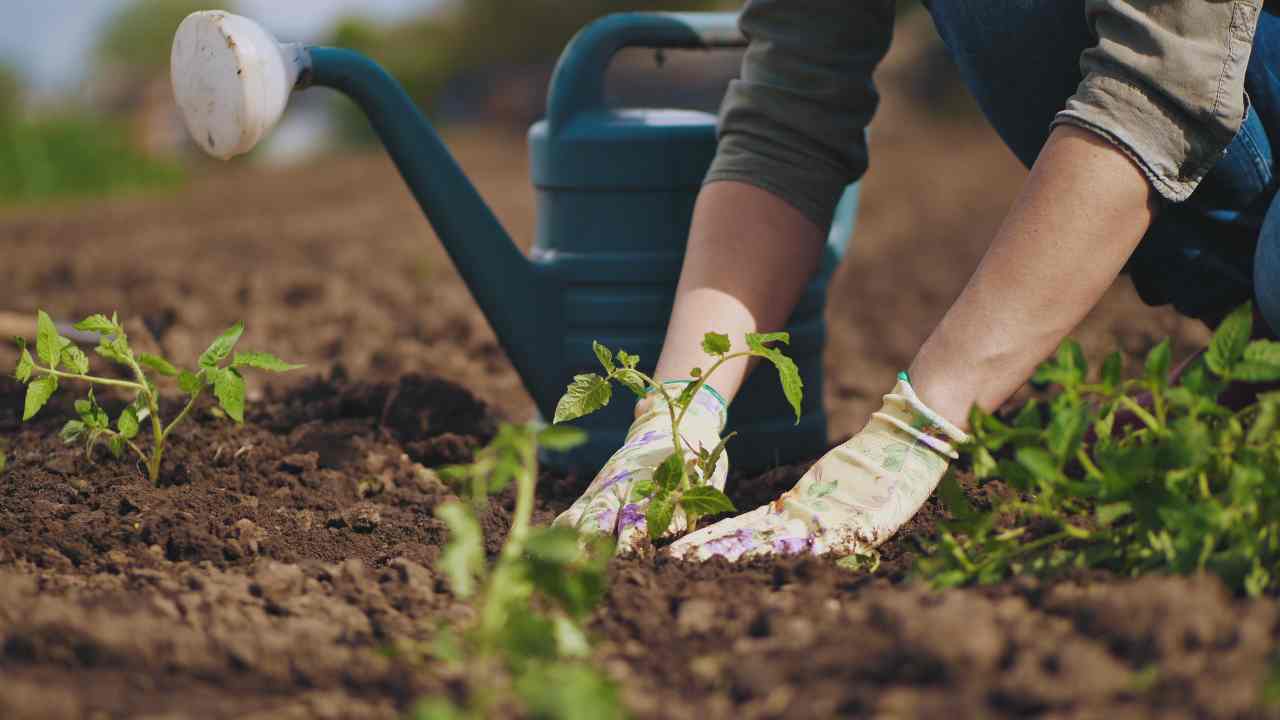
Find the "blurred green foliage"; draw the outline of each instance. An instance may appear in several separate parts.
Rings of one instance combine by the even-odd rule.
[[[0,119],[11,117],[18,113],[22,96],[22,86],[16,70],[0,62]]]
[[[174,33],[181,21],[191,13],[210,8],[210,3],[205,0],[135,0],[113,16],[100,36],[96,52],[100,65],[110,68],[124,67],[154,72],[167,71]],[[219,8],[234,12],[233,4],[224,0],[215,4]]]
[[[131,144],[125,124],[117,120],[78,113],[26,121],[14,116],[0,117],[0,204],[28,203],[65,197],[95,196],[175,184],[183,179],[184,171],[178,163],[148,157]]]
[[[613,0],[452,0],[442,11],[391,27],[358,17],[347,18],[337,26],[330,41],[333,45],[350,48],[367,54],[389,70],[430,115],[435,109],[439,93],[452,78],[486,68],[554,62],[576,31],[598,17],[617,11],[690,11],[735,10],[741,6],[737,0],[630,0],[623,6]],[[368,137],[365,120],[353,112],[342,122],[348,137]]]

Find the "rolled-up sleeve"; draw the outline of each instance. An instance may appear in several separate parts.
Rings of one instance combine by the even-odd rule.
[[[1190,196],[1227,147],[1243,122],[1247,104],[1244,82],[1262,0],[1086,0],[1086,13],[1098,43],[1081,55],[1081,69],[1084,79],[1053,123],[1076,125],[1101,134],[1125,152],[1145,173],[1155,190],[1168,201],[1179,202]]]
[[[705,182],[732,180],[756,185],[794,206],[821,228],[828,228],[843,188],[864,174],[868,161],[865,131],[879,101],[871,76],[891,42],[894,8],[893,0],[750,0],[741,17],[741,28],[749,41],[740,78],[731,84],[721,110],[719,148]]]

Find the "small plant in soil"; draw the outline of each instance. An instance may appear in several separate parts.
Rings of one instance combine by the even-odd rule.
[[[789,344],[789,332],[750,333],[745,336],[746,350],[733,352],[728,335],[712,332],[704,336],[702,348],[713,361],[709,369],[694,368],[689,372],[692,379],[678,395],[673,396],[664,384],[636,369],[640,358],[621,350],[616,353],[595,341],[592,347],[605,373],[576,375],[557,405],[553,423],[566,422],[592,413],[608,405],[612,394],[611,382],[617,382],[641,398],[654,391],[665,399],[670,418],[671,436],[688,445],[680,433],[680,427],[693,400],[715,372],[727,362],[740,358],[760,358],[771,362],[778,372],[784,395],[793,408],[798,422],[801,415],[803,384],[795,362],[770,343]],[[721,491],[708,483],[732,433],[712,448],[688,446],[693,455],[687,461],[679,445],[655,470],[652,481],[637,483],[633,488],[631,502],[649,498],[646,521],[650,538],[656,540],[667,532],[677,507],[682,508],[688,519],[688,529],[692,531],[701,517],[736,511],[732,501]]]
[[[243,323],[238,323],[221,334],[199,358],[195,371],[181,370],[160,355],[135,353],[117,316],[93,315],[74,325],[77,330],[99,334],[98,355],[125,368],[129,380],[90,375],[89,357],[70,340],[60,335],[48,314],[38,310],[35,358],[22,339],[18,339],[20,358],[14,377],[27,385],[23,421],[32,419],[55,393],[61,381],[71,380],[89,383],[88,395],[74,404],[79,419],[67,421],[60,434],[67,444],[83,444],[88,454],[102,442],[117,459],[129,451],[137,455],[152,483],[158,483],[166,443],[178,425],[187,418],[207,389],[211,389],[224,412],[237,423],[242,423],[245,405],[245,384],[241,371],[247,367],[272,372],[286,372],[303,366],[286,363],[267,352],[233,352],[243,332]],[[160,393],[151,376],[174,378],[188,400],[180,412],[166,423],[160,416]],[[132,400],[112,422],[106,410],[99,404],[92,390],[95,385],[133,393]],[[152,441],[148,449],[140,441],[143,425],[149,421]]]
[[[1251,340],[1252,313],[1248,304],[1229,315],[1216,332],[1206,353],[1188,367],[1174,386],[1169,384],[1170,348],[1167,339],[1149,352],[1141,379],[1122,380],[1122,355],[1108,356],[1096,381],[1090,382],[1080,345],[1068,340],[1034,377],[1060,389],[1046,405],[1032,400],[1008,423],[975,409],[971,416],[974,440],[966,449],[974,474],[991,498],[975,507],[952,474],[939,489],[953,520],[945,525],[930,557],[920,560],[918,570],[938,586],[997,582],[1012,574],[1049,575],[1073,570],[1099,568],[1122,574],[1214,572],[1235,590],[1257,595],[1280,587],[1280,392],[1263,392],[1239,410],[1219,403],[1230,382],[1254,383],[1280,381],[1280,342]]]
[[[503,425],[491,444],[477,453],[474,464],[445,469],[444,476],[465,486],[470,502],[450,501],[438,506],[435,514],[447,524],[451,534],[438,562],[456,596],[471,603],[475,614],[461,627],[439,629],[427,654],[448,664],[467,680],[467,696],[463,703],[437,697],[420,702],[413,716],[419,720],[447,720],[509,716],[519,707],[529,716],[547,718],[615,718],[623,716],[614,684],[584,662],[591,650],[582,622],[603,598],[607,586],[606,567],[612,552],[611,540],[580,536],[574,529],[561,527],[531,528],[536,480],[538,444],[559,451],[571,449],[586,438],[579,429],[557,426],[537,430],[530,426]],[[509,533],[492,567],[486,562],[483,531],[476,513],[489,506],[489,496],[514,484],[516,498]]]

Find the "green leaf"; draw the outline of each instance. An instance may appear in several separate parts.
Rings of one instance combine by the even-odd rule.
[[[1117,351],[1107,356],[1102,366],[1101,375],[1102,382],[1107,389],[1113,392],[1120,387],[1122,381],[1123,359],[1122,354]]]
[[[25,345],[25,341],[20,342],[20,356],[18,364],[15,370],[15,378],[19,381],[25,383],[29,380],[35,367],[33,359]]]
[[[194,395],[205,387],[205,382],[200,375],[185,371],[181,371],[178,376],[178,380],[179,388],[188,395]]]
[[[137,436],[140,428],[139,421],[135,411],[133,407],[126,407],[117,419],[117,428],[119,432],[127,441]]]
[[[70,342],[62,348],[60,360],[73,374],[86,375],[89,371],[89,359],[81,349]]]
[[[661,491],[652,498],[646,511],[646,518],[647,528],[650,539],[655,541],[663,536],[669,527],[676,507],[676,503],[673,494]]]
[[[67,444],[74,444],[80,441],[85,435],[88,429],[85,423],[79,420],[70,420],[65,424],[60,432],[61,439]]]
[[[411,716],[412,720],[468,720],[471,716],[455,705],[448,698],[430,698],[420,701],[413,707]]]
[[[108,441],[108,448],[114,458],[119,459],[123,457],[127,441],[122,435],[112,435]]]
[[[1050,485],[1058,481],[1059,475],[1057,467],[1052,456],[1043,449],[1034,447],[1023,447],[1016,450],[1015,455],[1019,465],[1029,471],[1036,480],[1045,485]]]
[[[1280,380],[1280,342],[1258,340],[1248,344],[1243,354],[1242,360],[1235,365],[1230,373],[1231,378],[1251,382],[1267,382]]]
[[[237,423],[243,423],[244,419],[245,399],[245,384],[243,378],[236,369],[226,368],[217,370],[213,375],[214,392],[222,409]]]
[[[91,386],[85,399],[79,399],[75,401],[74,406],[78,415],[88,428],[102,430],[108,429],[110,423],[108,414],[97,402]]]
[[[140,365],[149,368],[163,376],[170,377],[175,377],[179,375],[179,371],[174,365],[164,358],[159,356],[147,353],[140,353],[137,358]]]
[[[691,488],[684,493],[680,500],[680,505],[688,512],[700,515],[712,515],[730,512],[736,512],[736,508],[728,496],[714,486],[703,485]]]
[[[199,358],[199,366],[203,368],[213,368],[229,356],[243,334],[244,327],[242,322],[238,322],[222,333]]]
[[[3,474],[7,470],[7,466],[8,460],[7,453],[2,449],[0,449],[0,474]]]
[[[629,500],[631,502],[637,502],[642,499],[650,497],[658,490],[657,485],[650,479],[646,480],[640,480],[633,484]]]
[[[705,333],[702,343],[702,350],[709,355],[720,357],[729,353],[731,349],[731,345],[729,337],[724,334],[713,332]]]
[[[244,353],[236,353],[231,364],[234,368],[248,367],[260,370],[279,373],[292,371],[305,367],[304,365],[288,363],[271,354],[262,352],[246,352]]]
[[[701,466],[705,477],[711,477],[715,470],[720,458],[724,451],[729,440],[736,436],[738,432],[734,431],[721,438],[715,448],[702,459]]]
[[[597,341],[593,341],[592,345],[594,353],[607,374],[612,374],[615,369],[612,351]]]
[[[1166,338],[1148,353],[1145,363],[1146,378],[1150,383],[1159,388],[1167,387],[1169,370],[1171,363],[1170,341]]]
[[[104,336],[99,345],[94,349],[99,355],[113,362],[124,365],[128,365],[130,354],[127,343],[123,337],[119,337],[109,340]]]
[[[587,433],[579,428],[569,426],[553,425],[543,429],[538,433],[537,440],[538,444],[547,449],[558,452],[564,452],[584,444],[587,440]]]
[[[592,413],[606,406],[611,398],[611,387],[608,381],[596,374],[581,374],[576,376],[557,405],[553,422],[558,423],[569,421]]]
[[[439,558],[439,567],[445,574],[455,595],[463,599],[471,597],[477,586],[477,579],[484,571],[483,533],[479,524],[472,513],[461,502],[451,501],[436,507],[435,515],[446,524],[450,532],[450,538]]]
[[[578,533],[574,528],[558,526],[535,528],[529,532],[525,552],[537,559],[555,565],[570,565],[583,556]]]
[[[802,415],[803,383],[796,364],[778,349],[767,347],[766,343],[772,342],[789,343],[789,333],[779,332],[763,334],[751,333],[746,336],[747,344],[753,355],[764,358],[773,363],[778,372],[784,394],[794,411],[797,425]]]
[[[1060,463],[1075,453],[1084,432],[1086,424],[1086,408],[1081,406],[1056,408],[1047,431],[1047,446]]]
[[[639,360],[639,356],[630,354],[620,349],[617,354],[617,361],[623,368],[634,369],[638,366]]]
[[[529,717],[562,720],[622,720],[626,714],[616,686],[602,673],[584,663],[559,662],[532,664],[516,680],[514,688],[528,710]]]
[[[48,401],[56,390],[58,386],[57,377],[50,375],[45,375],[30,382],[27,388],[24,410],[23,421],[32,419]]]
[[[62,346],[58,332],[55,325],[49,315],[44,310],[39,310],[37,320],[37,355],[49,368],[56,368]]]
[[[1096,517],[1100,525],[1107,526],[1112,525],[1121,518],[1132,513],[1133,509],[1131,502],[1122,501],[1097,506],[1095,513]]]
[[[78,330],[85,332],[97,333],[106,336],[117,334],[119,330],[116,323],[102,314],[94,314],[75,324],[73,327]]]
[[[963,522],[971,521],[976,517],[976,513],[967,496],[958,483],[953,472],[947,472],[939,484],[937,492],[945,507],[956,520]]]
[[[640,372],[629,368],[622,368],[615,371],[613,378],[636,395],[642,398],[647,394],[647,385],[645,380]]]
[[[680,452],[673,452],[656,468],[653,474],[653,482],[661,492],[669,492],[678,487],[684,477],[684,463]]]
[[[1207,363],[1210,369],[1222,376],[1229,375],[1237,362],[1242,358],[1251,336],[1253,315],[1251,303],[1245,303],[1227,316],[1214,334],[1205,357]]]

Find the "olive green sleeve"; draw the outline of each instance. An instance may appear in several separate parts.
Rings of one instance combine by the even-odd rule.
[[[1055,124],[1071,124],[1094,131],[1111,141],[1141,168],[1156,191],[1169,202],[1186,200],[1221,156],[1242,125],[1247,103],[1244,84],[1262,0],[1085,0],[1087,17],[1098,43],[1083,53],[1080,63],[1084,79],[1055,120]]]
[[[892,35],[894,8],[893,0],[749,0],[740,20],[741,29],[749,41],[740,78],[731,84],[721,109],[719,149],[705,182],[732,180],[756,185],[794,206],[824,230],[828,228],[843,189],[866,171],[868,159],[865,131],[879,100],[872,81],[872,72],[887,51]]]

